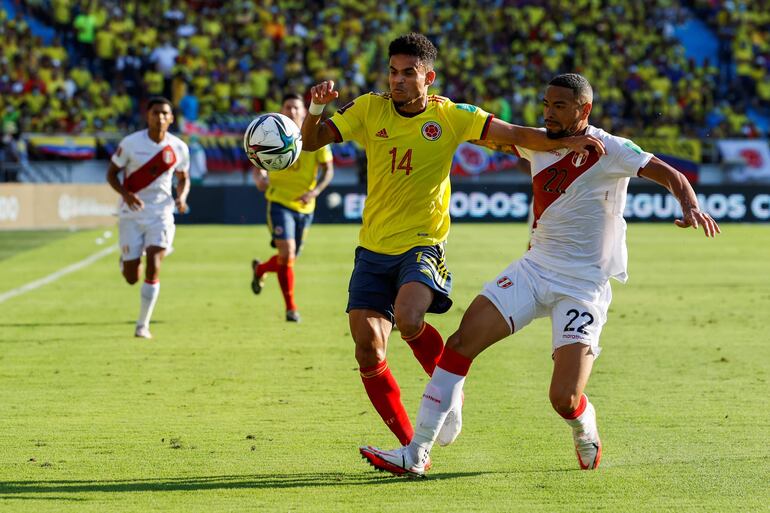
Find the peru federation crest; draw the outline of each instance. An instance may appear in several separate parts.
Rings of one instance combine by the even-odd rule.
[[[584,155],[576,153],[572,158],[572,163],[574,167],[578,168],[582,166],[587,160],[587,157]]]
[[[163,162],[166,164],[170,164],[174,163],[175,159],[175,155],[173,149],[170,147],[166,147],[163,151],[162,156]]]

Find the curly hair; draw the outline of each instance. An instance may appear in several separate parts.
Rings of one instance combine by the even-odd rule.
[[[407,55],[417,57],[428,69],[432,68],[433,64],[437,57],[437,50],[433,43],[428,38],[422,34],[412,32],[401,36],[393,40],[389,46],[389,57],[396,55]]]
[[[591,86],[587,79],[581,75],[574,73],[567,73],[556,76],[550,81],[548,85],[570,89],[573,91],[574,97],[577,100],[581,103],[593,103],[593,91]]]

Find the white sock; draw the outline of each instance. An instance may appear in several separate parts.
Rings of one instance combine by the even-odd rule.
[[[576,419],[565,419],[565,422],[577,432],[582,433],[586,432],[589,433],[596,429],[595,411],[592,404],[588,400],[587,396],[585,396],[586,405],[584,411]]]
[[[149,327],[150,320],[153,310],[158,298],[160,289],[160,285],[159,281],[154,283],[149,283],[145,281],[142,285],[140,294],[141,298],[141,304],[139,317],[137,321],[137,326]]]
[[[453,374],[437,366],[427,386],[421,400],[419,411],[415,425],[414,437],[408,448],[411,455],[415,461],[425,461],[452,406],[457,403],[461,402],[462,392],[465,376]]]

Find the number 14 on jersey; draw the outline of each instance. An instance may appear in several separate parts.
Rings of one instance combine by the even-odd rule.
[[[391,174],[394,174],[396,170],[402,171],[401,170],[405,171],[405,175],[408,176],[413,168],[411,163],[412,155],[412,149],[410,148],[405,151],[399,161],[397,156],[398,150],[395,146],[388,152],[391,156]],[[396,163],[398,159],[398,165]]]

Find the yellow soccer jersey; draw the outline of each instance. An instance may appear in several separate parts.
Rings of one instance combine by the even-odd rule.
[[[269,187],[266,193],[267,200],[278,203],[286,207],[301,213],[312,213],[315,208],[315,199],[304,205],[296,199],[316,187],[319,164],[333,161],[331,149],[327,146],[315,151],[310,152],[302,151],[299,158],[292,166],[284,170],[269,173]]]
[[[389,94],[370,93],[361,96],[336,112],[326,123],[338,133],[341,140],[355,140],[364,147],[368,161],[367,175],[368,187],[360,236],[360,245],[374,252],[391,255],[400,254],[416,246],[433,245],[447,240],[450,224],[449,207],[451,194],[449,175],[454,154],[459,144],[465,141],[485,138],[492,116],[474,105],[456,104],[443,96],[429,95],[426,111],[412,117],[405,117],[397,112]]]

